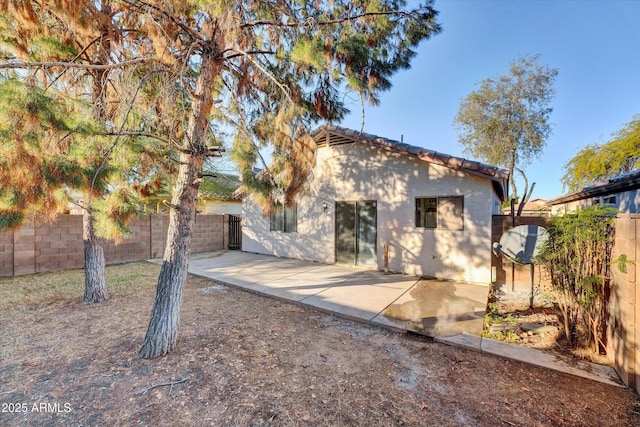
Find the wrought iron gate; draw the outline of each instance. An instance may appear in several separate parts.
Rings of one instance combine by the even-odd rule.
[[[241,217],[234,215],[229,215],[229,244],[228,249],[233,250],[237,250],[241,249],[241,234],[242,236],[241,227]]]

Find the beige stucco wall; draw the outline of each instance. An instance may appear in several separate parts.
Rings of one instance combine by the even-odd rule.
[[[592,199],[584,199],[580,200],[567,202],[561,204],[551,205],[551,216],[559,216],[575,212],[576,210],[585,208],[592,205]]]
[[[298,224],[297,233],[269,232],[269,219],[264,216],[249,196],[243,204],[243,251],[331,263],[335,262],[335,201],[375,200],[377,204],[377,247],[378,269],[384,268],[383,247],[386,242],[390,244],[389,270],[396,272],[489,284],[491,279],[491,217],[499,208],[491,182],[485,179],[400,155],[358,144],[350,144],[318,148],[317,162],[309,192],[298,199]],[[415,228],[415,197],[451,196],[464,195],[464,231]],[[322,210],[323,201],[328,205],[327,213]]]

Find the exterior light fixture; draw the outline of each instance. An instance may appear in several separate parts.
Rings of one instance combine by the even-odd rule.
[[[327,202],[322,202],[322,206],[324,213],[326,213],[328,209],[328,206]]]

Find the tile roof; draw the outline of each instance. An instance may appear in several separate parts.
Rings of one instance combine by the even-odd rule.
[[[320,146],[325,142],[332,145],[357,142],[387,151],[398,153],[424,161],[490,179],[494,182],[496,191],[502,199],[506,199],[508,188],[509,171],[505,169],[462,158],[457,157],[416,146],[370,134],[330,124],[324,124],[312,132],[312,136]]]

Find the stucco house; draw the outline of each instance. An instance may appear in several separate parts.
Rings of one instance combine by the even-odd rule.
[[[550,200],[546,203],[550,206],[552,215],[556,215],[574,212],[575,210],[598,204],[615,208],[619,211],[625,213],[640,213],[640,170],[636,170],[611,178],[604,182],[601,182],[574,192],[563,195]]]
[[[240,215],[242,210],[242,203],[241,198],[235,193],[240,185],[240,178],[236,175],[216,172],[214,177],[206,177],[201,184],[198,196],[198,210],[204,214],[223,214]]]
[[[388,268],[392,272],[488,284],[491,280],[491,216],[500,213],[500,205],[507,195],[508,171],[495,167],[451,156],[384,138],[332,125],[323,125],[312,134],[318,146],[316,162],[308,192],[298,198],[294,206],[284,208],[266,218],[250,194],[243,199],[242,251],[330,263],[338,263],[382,269]]]

